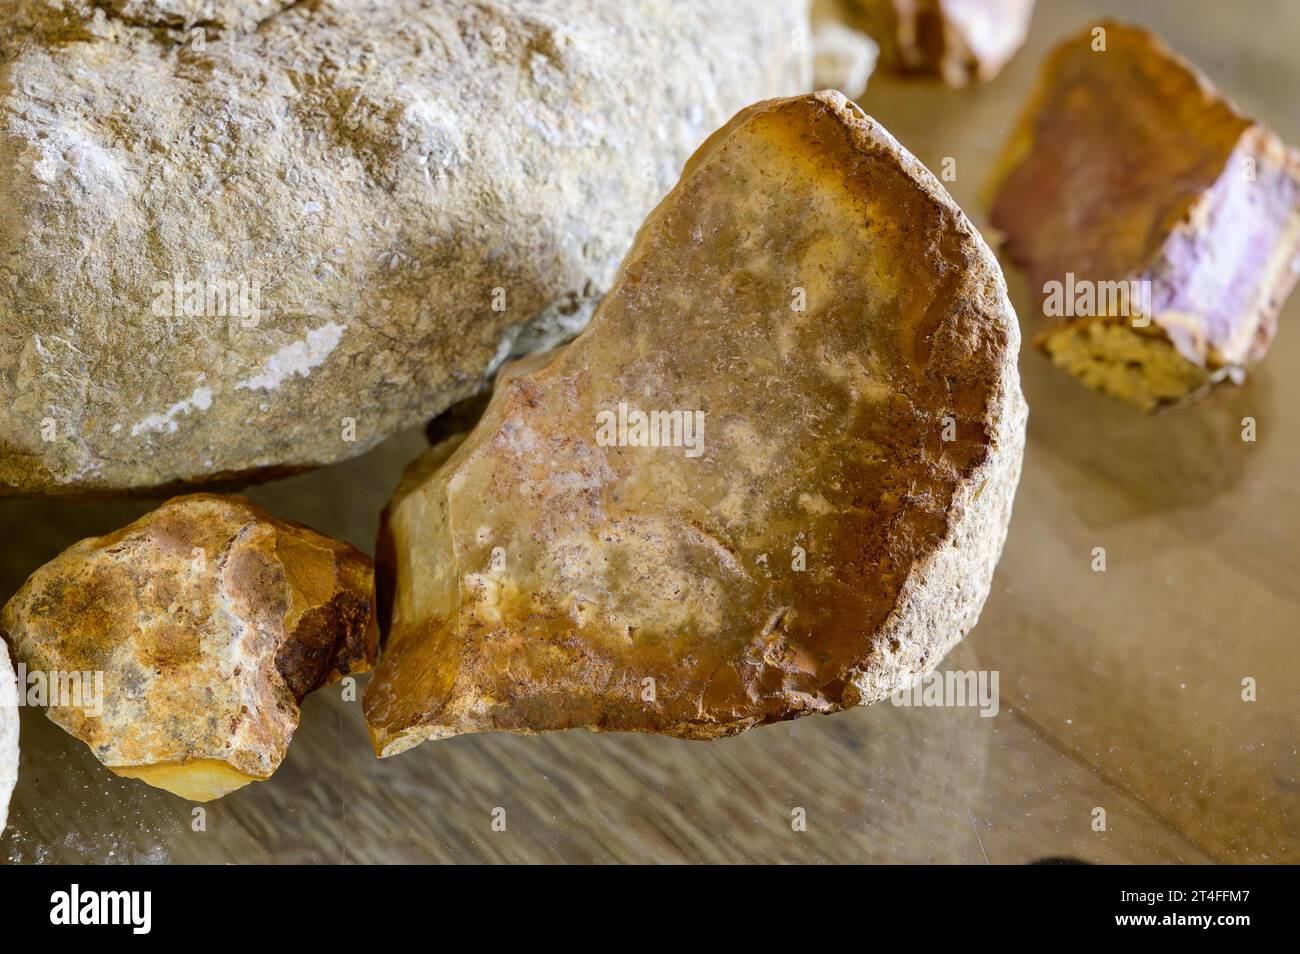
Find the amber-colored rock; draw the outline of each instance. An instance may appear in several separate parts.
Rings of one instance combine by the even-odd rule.
[[[19,723],[15,677],[4,642],[0,641],[0,834],[6,828],[9,800],[17,780],[19,756]]]
[[[845,8],[847,21],[871,35],[880,46],[882,66],[901,72],[935,75],[954,88],[985,81],[997,75],[1025,42],[1035,0],[832,0]]]
[[[529,732],[580,727],[715,738],[767,723],[877,700],[932,666],[975,624],[1003,540],[1020,465],[1025,414],[1016,367],[1018,329],[997,264],[975,230],[933,177],[884,130],[836,92],[752,105],[712,136],[687,165],[681,182],[647,220],[590,327],[567,349],[528,359],[506,370],[480,424],[462,442],[446,441],[412,465],[386,514],[379,555],[381,618],[388,644],[363,702],[377,752],[388,756],[430,738],[487,730]],[[665,413],[656,442],[637,426],[632,411]]]
[[[1055,363],[1090,386],[1148,411],[1197,397],[1218,381],[1237,380],[1263,357],[1275,334],[1278,314],[1300,271],[1300,154],[1262,126],[1241,115],[1203,75],[1145,30],[1109,21],[1062,44],[1048,59],[1038,88],[1002,162],[991,218],[1004,235],[1007,256],[1026,270],[1030,287],[1043,290],[1047,313],[1068,316],[1042,334],[1036,343]]]
[[[349,545],[276,518],[241,497],[201,494],[176,498],[119,531],[79,542],[35,572],[0,612],[0,631],[30,671],[102,674],[102,700],[50,700],[49,718],[88,745],[106,767],[193,800],[206,801],[272,774],[282,760],[299,719],[299,702],[307,693],[346,674],[370,670],[376,653],[371,560]]]

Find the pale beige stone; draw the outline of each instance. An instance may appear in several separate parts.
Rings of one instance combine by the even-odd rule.
[[[879,47],[869,35],[847,25],[840,0],[815,0],[812,7],[813,67],[814,83],[817,89],[836,89],[850,96],[859,96],[865,89],[879,57]]]
[[[87,493],[150,490],[286,472],[347,458],[473,392],[510,350],[529,351],[577,331],[608,286],[637,226],[709,131],[754,97],[804,91],[810,82],[806,0],[679,0],[631,4],[568,0],[307,0],[301,3],[185,0],[9,0],[0,11],[0,412],[0,492]],[[177,316],[167,286],[179,277],[183,295],[204,314]]]

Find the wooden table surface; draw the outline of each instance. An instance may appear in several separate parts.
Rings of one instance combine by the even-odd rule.
[[[980,624],[944,666],[1000,672],[1000,712],[985,719],[974,709],[875,707],[775,726],[716,743],[572,732],[543,737],[471,736],[430,744],[381,763],[369,753],[358,705],[329,688],[309,698],[288,758],[274,778],[207,805],[204,830],[196,831],[190,803],[105,771],[84,747],[32,710],[23,711],[21,773],[0,855],[7,862],[659,861],[664,862],[1024,862],[1056,855],[1096,862],[1300,862],[1297,748],[1300,731],[1300,298],[1288,306],[1271,356],[1244,387],[1225,389],[1193,408],[1149,418],[1086,390],[1026,350],[1020,365],[1031,412],[1024,472],[1006,549]],[[954,197],[983,228],[985,176],[1052,42],[1109,9],[1156,28],[1249,112],[1300,144],[1300,5],[1286,0],[1098,2],[1039,0],[1031,41],[1001,77],[984,88],[959,92],[877,76],[860,102],[933,169],[955,158]],[[250,496],[278,513],[370,548],[378,515],[404,464],[421,449],[422,435],[410,432],[349,463],[252,490]],[[149,503],[0,502],[0,600],[7,599],[28,573],[78,538],[114,529],[150,508]],[[1043,321],[1016,271],[1007,274],[1026,336]],[[1258,441],[1241,440],[1241,420],[1257,421]],[[1106,548],[1107,571],[1092,571],[1092,550]],[[1257,701],[1241,699],[1246,678],[1257,681]],[[506,831],[492,830],[496,808],[505,809]],[[806,811],[806,831],[790,824],[796,808]]]

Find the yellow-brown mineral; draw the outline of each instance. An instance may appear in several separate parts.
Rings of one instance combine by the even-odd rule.
[[[253,781],[269,778],[282,761],[299,720],[299,703],[307,693],[346,674],[369,671],[376,655],[372,561],[354,547],[274,517],[240,497],[201,494],[176,498],[117,532],[79,542],[36,571],[0,612],[0,632],[30,671],[84,676],[77,698],[50,698],[48,718],[88,745],[99,760],[117,774],[140,779],[191,800],[208,801]]]
[[[1006,255],[1025,270],[1032,291],[1042,291],[1045,314],[1055,320],[1035,341],[1052,362],[1090,387],[1148,411],[1194,399],[1222,380],[1238,381],[1263,357],[1276,332],[1278,312],[1300,273],[1300,153],[1237,111],[1204,76],[1146,30],[1107,21],[1063,43],[1047,60],[1038,88],[1000,166],[991,220],[1004,233]]]
[[[976,623],[1005,534],[1021,460],[1025,413],[1016,366],[1019,334],[999,268],[980,236],[934,178],[879,125],[837,92],[762,102],[743,111],[696,152],[676,187],[647,220],[589,328],[567,349],[527,359],[505,371],[481,422],[465,439],[446,441],[412,465],[386,514],[379,554],[381,620],[388,644],[363,702],[377,752],[389,756],[428,739],[486,730],[530,732],[581,727],[713,739],[767,723],[874,701],[931,668]]]

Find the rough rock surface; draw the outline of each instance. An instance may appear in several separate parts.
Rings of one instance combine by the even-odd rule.
[[[1203,75],[1145,30],[1107,21],[1102,52],[1091,28],[1062,44],[1047,61],[1038,88],[1002,162],[991,219],[1004,234],[1007,257],[1026,270],[1031,288],[1042,289],[1052,315],[1069,303],[1068,320],[1054,323],[1036,342],[1055,364],[1094,388],[1148,411],[1196,398],[1218,381],[1239,379],[1263,357],[1276,332],[1278,312],[1300,273],[1300,153],[1237,111]],[[1053,304],[1049,292],[1067,289],[1064,295]]]
[[[48,718],[88,745],[101,762],[120,775],[135,777],[190,799],[206,802],[252,781],[269,778],[281,762],[299,719],[299,703],[308,692],[348,674],[370,670],[377,651],[371,560],[358,550],[301,526],[280,521],[243,498],[202,494],[176,498],[117,532],[79,542],[35,572],[0,612],[0,632],[29,670],[50,673],[102,673],[102,699],[83,691],[80,698],[49,699]]]
[[[999,268],[980,236],[932,176],[881,127],[836,92],[763,102],[741,112],[693,157],[677,187],[648,219],[589,328],[570,347],[507,367],[481,422],[462,443],[446,442],[412,465],[387,512],[378,557],[380,615],[388,642],[363,703],[377,752],[388,756],[430,738],[483,730],[536,731],[572,728],[649,731],[708,740],[764,723],[875,701],[932,667],[976,623],[1005,534],[1021,460],[1025,418],[1016,365],[1019,334]],[[653,437],[632,413],[659,414]]]
[[[843,8],[845,21],[872,36],[880,46],[880,65],[901,72],[935,75],[954,88],[989,80],[996,76],[1025,42],[1035,0],[831,0]]]
[[[0,492],[83,493],[153,490],[305,468],[358,454],[388,433],[420,422],[477,388],[512,347],[527,351],[577,330],[608,286],[637,226],[708,133],[753,97],[793,93],[809,88],[805,0],[667,0],[634,4],[565,0],[306,0],[294,4],[256,0],[9,0],[0,14],[0,296]]]
[[[19,730],[18,699],[14,673],[5,644],[0,640],[0,833],[4,832],[7,822],[7,814],[10,798],[17,781],[19,758]]]

